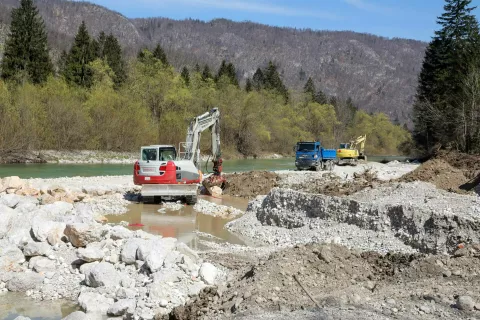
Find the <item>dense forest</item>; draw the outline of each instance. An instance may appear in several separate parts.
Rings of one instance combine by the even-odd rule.
[[[428,47],[420,76],[416,101],[414,107],[415,139],[419,148],[427,152],[440,148],[450,148],[469,153],[480,153],[480,37],[478,21],[472,11],[476,8],[471,5],[471,0],[445,0],[444,12],[438,19],[438,23],[441,28],[435,34]]]
[[[331,147],[362,134],[367,134],[367,154],[396,154],[410,144],[410,134],[403,126],[392,123],[385,114],[360,112],[352,99],[338,99],[317,89],[312,78],[306,79],[303,90],[291,90],[285,84],[277,65],[271,61],[264,67],[259,67],[245,85],[239,84],[236,68],[232,62],[223,61],[214,71],[207,65],[184,68],[179,73],[170,65],[168,55],[161,46],[141,50],[135,58],[126,60],[119,42],[112,34],[100,33],[98,37],[91,36],[85,23],[81,24],[70,48],[62,53],[58,63],[52,63],[49,57],[45,25],[32,0],[22,0],[19,9],[13,9],[9,36],[6,41],[1,67],[0,94],[0,153],[29,149],[49,149],[136,150],[142,145],[155,143],[176,144],[184,140],[188,123],[193,117],[217,106],[223,115],[221,119],[223,152],[226,157],[261,155],[267,153],[291,153],[293,145],[300,140],[320,139],[326,147]]]
[[[133,58],[143,47],[153,48],[159,43],[168,55],[170,64],[179,72],[185,66],[192,70],[197,62],[202,65],[208,64],[212,70],[217,70],[224,59],[235,64],[238,81],[243,87],[247,78],[252,77],[258,67],[265,68],[270,60],[276,64],[286,86],[293,90],[301,90],[309,77],[327,94],[345,100],[351,97],[360,109],[369,112],[384,112],[391,119],[413,128],[411,114],[419,74],[427,43],[408,39],[392,39],[350,31],[331,31],[274,27],[247,21],[236,22],[225,19],[215,19],[211,21],[203,21],[188,19],[180,21],[164,18],[130,19],[107,8],[84,1],[50,0],[33,0],[46,24],[51,55],[55,64],[64,50],[69,50],[80,24],[84,20],[91,35],[97,38],[102,31],[115,36],[123,47],[126,57]],[[10,11],[19,4],[19,0],[0,0],[0,53],[11,22]]]

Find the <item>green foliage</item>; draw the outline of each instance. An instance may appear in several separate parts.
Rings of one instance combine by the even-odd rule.
[[[111,34],[105,37],[105,33],[101,33],[97,42],[99,43],[99,58],[105,59],[111,69],[113,70],[114,74],[113,80],[117,88],[118,87],[125,82],[127,76],[126,71],[126,64],[123,57],[122,49],[118,41],[118,39]]]
[[[1,75],[3,79],[9,80],[15,80],[19,82],[23,82],[23,80],[29,80],[35,83],[42,83],[46,81],[48,76],[53,73],[53,66],[50,59],[47,41],[47,36],[43,19],[39,15],[38,10],[34,5],[32,0],[20,0],[20,7],[16,9],[12,9],[11,15],[12,19],[10,29],[10,33],[6,41],[4,53],[1,65]]]
[[[309,77],[304,87],[304,92],[307,96],[307,98],[311,101],[315,100],[315,96],[316,92],[315,86],[312,78],[310,77]]]
[[[257,69],[254,75],[253,76],[253,88],[258,91],[259,91],[265,88],[265,78],[263,72],[260,68],[257,68]]]
[[[246,92],[250,92],[254,89],[253,88],[252,82],[250,78],[247,78],[245,86],[245,90]]]
[[[80,85],[78,86],[89,88],[93,83],[93,72],[89,64],[95,60],[98,47],[93,43],[87,30],[85,22],[83,22],[80,26],[72,47],[67,57],[64,73],[65,79],[70,83]]]
[[[154,50],[153,53],[153,57],[161,61],[164,66],[168,67],[169,65],[166,54],[160,44],[158,44]]]
[[[182,69],[181,74],[181,76],[187,86],[189,86],[190,82],[190,75],[188,70],[187,67],[184,66]]]
[[[453,146],[465,152],[480,151],[479,140],[475,142],[472,134],[480,124],[475,125],[478,111],[471,104],[467,105],[466,101],[472,101],[471,96],[464,90],[466,78],[473,72],[477,72],[479,66],[479,48],[480,42],[478,22],[472,12],[475,8],[471,6],[471,0],[445,0],[444,13],[436,20],[441,27],[435,34],[427,49],[419,80],[419,84],[414,109],[415,139],[419,147],[428,150],[438,144],[444,147]]]
[[[203,70],[202,73],[202,80],[206,82],[207,81],[210,79],[213,79],[213,77],[211,73],[210,69],[208,65],[205,65]]]
[[[234,65],[231,63],[227,64],[225,60],[223,60],[215,78],[215,82],[217,82],[217,83],[222,80],[222,77],[224,77],[226,82],[238,86],[238,81]]]

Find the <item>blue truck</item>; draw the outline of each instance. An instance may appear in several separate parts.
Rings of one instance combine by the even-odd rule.
[[[325,149],[318,140],[313,142],[298,142],[295,147],[296,158],[295,161],[295,165],[298,170],[302,170],[309,169],[317,171],[324,170],[333,170],[335,163],[337,160],[337,154],[336,149]]]

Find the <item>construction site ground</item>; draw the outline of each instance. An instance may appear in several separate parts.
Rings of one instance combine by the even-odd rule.
[[[402,319],[480,319],[480,198],[478,194],[480,158],[452,153],[442,153],[420,165],[392,163],[386,165],[370,164],[354,167],[340,167],[331,172],[252,172],[230,176],[228,194],[252,199],[245,215],[227,225],[227,229],[243,238],[250,246],[213,245],[201,254],[207,260],[214,261],[230,273],[227,281],[217,287],[207,288],[187,305],[175,308],[169,315],[157,319]]]

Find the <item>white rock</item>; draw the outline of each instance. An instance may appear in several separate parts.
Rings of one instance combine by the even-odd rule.
[[[159,302],[159,306],[163,308],[166,308],[168,305],[168,301],[164,299],[161,299]]]
[[[3,204],[0,204],[0,239],[4,238],[11,229],[10,229],[13,223],[13,220],[16,215],[15,211],[9,207]]]
[[[146,261],[146,259],[152,250],[155,249],[156,253],[162,252],[165,257],[170,251],[175,249],[177,243],[177,239],[173,238],[163,238],[151,240],[141,243],[137,251],[137,257],[139,260]]]
[[[107,314],[113,316],[121,316],[127,313],[132,313],[135,311],[136,303],[135,299],[121,299],[116,302],[108,309]]]
[[[122,239],[128,239],[133,237],[133,232],[127,229],[122,226],[114,226],[110,231],[110,235],[111,239],[115,240]]]
[[[101,286],[110,287],[114,287],[119,285],[121,280],[120,276],[111,263],[101,262],[96,265],[92,268],[87,271],[85,275],[86,275],[86,284],[91,287],[103,287]]]
[[[80,311],[75,311],[66,317],[61,320],[90,320],[89,318],[84,312]]]
[[[126,264],[134,264],[137,259],[136,260],[138,247],[146,240],[134,238],[132,239],[128,239],[125,243],[122,248],[121,255],[121,261],[122,261]]]
[[[91,225],[83,223],[75,223],[71,224],[67,224],[66,228],[64,233],[67,237],[72,245],[76,247],[84,247],[88,244],[93,242],[97,242],[101,241],[108,231],[100,225]]]
[[[457,300],[457,307],[461,310],[465,310],[470,311],[474,309],[475,303],[473,299],[469,296],[459,296]]]
[[[40,217],[35,217],[32,222],[32,232],[36,240],[42,242],[46,242],[51,234],[57,232],[57,230],[61,230],[63,237],[63,232],[65,228],[65,224],[60,222],[48,221]],[[56,242],[55,244],[60,242]]]
[[[51,249],[50,245],[46,243],[42,242],[30,242],[25,246],[23,248],[23,252],[26,257],[43,256],[48,255]]]
[[[90,263],[86,263],[81,265],[79,269],[81,274],[85,274],[89,273],[89,269],[90,270],[99,263],[97,262],[94,262]]]
[[[29,262],[29,268],[39,273],[54,272],[57,268],[55,262],[45,257],[37,256],[32,258],[31,258]]]
[[[182,242],[178,242],[176,246],[176,251],[177,251],[184,255],[189,257],[196,263],[198,262],[199,258],[198,254],[190,248],[184,243]]]
[[[13,209],[14,208],[18,205],[22,198],[21,196],[14,194],[8,194],[1,197],[0,198],[0,204],[1,204]]]
[[[10,189],[18,189],[22,188],[25,184],[25,182],[17,176],[11,176],[3,179],[2,182],[3,187],[5,190]]]
[[[32,320],[30,318],[22,316],[19,316],[14,319],[15,320]]]
[[[78,258],[86,262],[88,262],[101,261],[104,257],[104,253],[102,250],[97,247],[92,247],[90,246],[86,248],[79,248],[77,252],[77,254]]]
[[[218,272],[217,268],[213,265],[209,263],[203,263],[200,268],[199,273],[199,274],[201,278],[205,283],[209,285],[213,285],[217,276]]]
[[[116,293],[116,297],[119,299],[131,299],[135,298],[136,294],[135,290],[127,288],[121,287],[123,288],[119,288]]]
[[[16,265],[25,262],[25,258],[21,250],[16,247],[15,245],[11,244],[4,240],[2,242],[0,239],[0,272],[4,271],[8,271]]]
[[[42,284],[44,277],[36,273],[31,272],[29,273],[19,273],[14,275],[7,283],[7,287],[9,291],[16,292],[25,292],[29,290],[35,290],[38,286]]]
[[[162,269],[164,263],[165,257],[164,253],[160,250],[154,249],[154,250],[150,252],[145,261],[145,264],[152,273],[153,273],[161,269]]]
[[[114,304],[114,300],[111,298],[107,298],[98,293],[88,292],[83,291],[78,298],[78,302],[81,308],[88,314],[93,314],[106,315],[108,310],[110,306]]]

